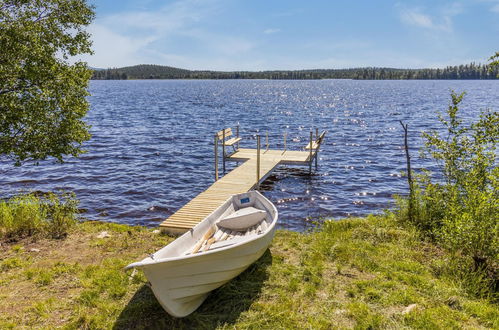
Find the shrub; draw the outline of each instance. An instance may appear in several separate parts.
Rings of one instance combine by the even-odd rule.
[[[5,201],[0,201],[0,238],[13,240],[29,236],[44,236],[54,238],[61,238],[65,236],[70,228],[75,224],[78,211],[77,207],[78,203],[73,194],[65,194],[60,197],[53,193],[50,193],[40,196],[31,193],[13,197]]]
[[[499,140],[499,113],[483,110],[477,122],[466,125],[458,115],[460,103],[464,97],[464,93],[458,95],[452,92],[452,100],[445,117],[439,114],[439,119],[444,127],[444,134],[434,131],[422,133],[425,140],[424,153],[436,161],[440,168],[441,180],[434,180],[429,172],[424,172],[416,176],[412,195],[413,213],[412,222],[423,233],[447,248],[457,256],[471,259],[471,268],[467,271],[474,272],[479,277],[487,273],[491,279],[490,285],[497,286],[496,272],[498,267],[497,260],[499,253],[499,170],[497,166],[497,147]],[[408,220],[408,200],[399,199],[400,217]]]
[[[49,235],[54,238],[61,238],[65,236],[70,229],[76,222],[76,218],[78,213],[78,201],[73,194],[66,194],[64,199],[60,199],[56,194],[50,194],[45,199],[46,203],[44,205],[46,206],[47,214],[46,230]]]

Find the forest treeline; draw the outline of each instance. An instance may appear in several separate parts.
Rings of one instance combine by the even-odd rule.
[[[370,67],[366,68],[334,69],[296,70],[256,71],[232,71],[234,72],[188,70],[166,66],[154,65],[139,65],[121,68],[99,69],[94,69],[92,79],[101,80],[151,79],[285,79],[292,80],[315,79],[347,79],[372,80],[438,79],[499,79],[499,68],[486,65],[472,63],[467,65],[451,66],[441,69],[406,69]]]

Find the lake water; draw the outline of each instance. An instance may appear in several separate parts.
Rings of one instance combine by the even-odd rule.
[[[1,197],[8,197],[22,190],[50,191],[62,189],[75,191],[88,219],[155,226],[209,186],[214,178],[213,134],[224,127],[240,125],[241,147],[256,147],[256,134],[269,134],[270,148],[283,148],[283,133],[288,135],[288,149],[301,150],[308,142],[310,128],[329,131],[320,153],[319,168],[309,177],[307,167],[281,166],[261,187],[264,194],[277,205],[280,215],[280,227],[301,231],[307,229],[312,222],[326,218],[340,218],[378,213],[394,205],[392,195],[406,193],[406,179],[400,175],[405,168],[405,156],[403,148],[403,133],[399,119],[409,124],[414,167],[429,166],[417,157],[421,131],[437,127],[436,111],[445,111],[450,99],[450,89],[467,92],[462,108],[467,119],[474,119],[483,108],[499,109],[499,81],[355,81],[343,80],[297,81],[235,80],[217,81],[91,81],[91,107],[86,120],[92,125],[92,139],[85,144],[88,152],[78,159],[73,158],[61,165],[47,160],[36,166],[27,164],[17,168],[4,161],[0,162]],[[229,163],[229,171],[235,164]]]

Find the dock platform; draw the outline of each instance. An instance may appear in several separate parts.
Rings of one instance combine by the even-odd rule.
[[[208,189],[198,195],[160,224],[160,229],[170,234],[177,235],[184,233],[193,227],[205,218],[215,210],[232,195],[246,192],[259,186],[272,172],[277,166],[282,164],[293,165],[306,165],[311,167],[313,160],[316,160],[322,138],[316,148],[311,150],[303,151],[260,149],[251,149],[241,148],[231,154],[226,156],[224,160],[242,162],[242,164],[214,182]]]

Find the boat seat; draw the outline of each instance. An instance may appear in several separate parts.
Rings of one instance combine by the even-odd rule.
[[[264,210],[257,209],[253,207],[245,207],[221,219],[217,223],[217,225],[223,228],[238,231],[245,231],[250,228],[260,223],[267,216],[267,212]]]
[[[236,145],[241,139],[239,136],[231,137],[233,135],[232,130],[231,128],[226,128],[216,133],[218,137],[218,138],[222,143],[225,146],[232,146],[234,151],[236,151]]]

